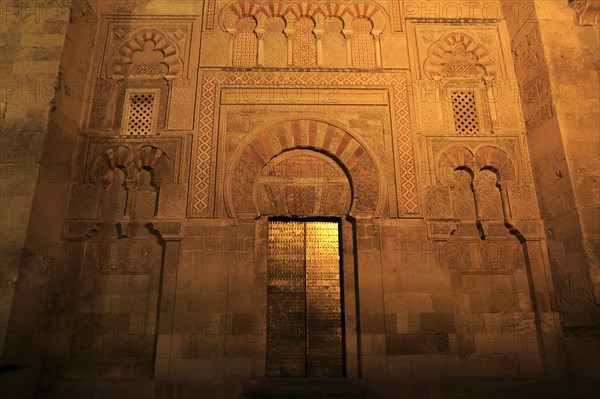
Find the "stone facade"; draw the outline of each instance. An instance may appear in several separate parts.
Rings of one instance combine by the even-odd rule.
[[[39,164],[56,86],[69,15],[68,5],[58,2],[41,2],[28,6],[23,3],[2,4],[2,64],[1,68],[2,80],[0,107],[0,120],[2,124],[2,140],[0,166],[2,179],[0,190],[1,216],[2,220],[0,234],[2,252],[0,286],[0,324],[5,326],[8,321],[21,255],[21,250],[24,246],[37,176],[54,178],[55,174],[47,168],[40,168]],[[0,341],[0,353],[3,347],[4,327]]]
[[[69,24],[61,19],[64,42],[56,96],[34,112],[53,112],[38,126],[45,139],[40,165],[59,166],[56,180],[38,176],[27,233],[20,259],[10,259],[2,268],[20,274],[13,299],[10,287],[2,315],[6,321],[3,361],[16,377],[4,382],[14,397],[80,398],[95,397],[253,397],[316,390],[377,397],[562,397],[568,393],[585,397],[599,390],[599,267],[598,140],[597,1],[330,1],[117,1],[72,3]],[[274,368],[267,363],[272,256],[271,221],[325,219],[339,224],[343,374],[346,380],[270,380]],[[6,100],[2,112],[8,126],[29,126],[11,116],[14,99]],[[25,228],[10,218],[7,233],[25,237]],[[5,210],[28,216],[29,202]],[[17,62],[8,67],[16,74],[28,70]],[[578,63],[564,57],[566,51],[580,56]],[[20,191],[7,184],[6,192],[17,197]],[[13,25],[28,30],[28,21],[18,20]],[[33,106],[25,99],[21,118]],[[28,49],[21,36],[19,52]]]

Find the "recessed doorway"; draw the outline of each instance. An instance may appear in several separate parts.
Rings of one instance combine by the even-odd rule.
[[[266,377],[343,377],[345,368],[344,359],[344,332],[340,246],[340,221],[335,219],[306,219],[284,220],[273,219],[269,221],[268,236],[267,301],[267,330]]]

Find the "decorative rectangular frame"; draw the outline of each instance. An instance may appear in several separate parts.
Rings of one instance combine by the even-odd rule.
[[[367,73],[335,73],[288,71],[249,72],[243,71],[228,72],[224,71],[201,71],[200,77],[199,109],[197,113],[197,131],[195,135],[193,162],[193,170],[191,174],[190,200],[188,206],[188,218],[214,218],[216,185],[219,104],[218,100],[221,89],[228,86],[240,87],[257,85],[268,86],[289,86],[310,88],[345,87],[353,88],[374,86],[387,87],[392,95],[390,100],[392,127],[395,134],[395,155],[396,179],[401,204],[400,211],[402,215],[413,217],[420,213],[415,156],[407,90],[407,77],[405,72]]]

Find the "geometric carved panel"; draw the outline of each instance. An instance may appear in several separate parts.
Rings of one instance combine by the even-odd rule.
[[[354,30],[351,41],[352,45],[352,55],[353,67],[358,68],[371,69],[375,67],[375,44],[374,39],[370,32],[371,32],[372,26],[370,20],[366,19],[356,19],[352,21],[352,27]]]
[[[225,199],[227,208],[231,215],[259,213],[268,215],[303,216],[345,215],[352,205],[351,212],[380,214],[384,205],[383,188],[385,181],[370,152],[348,132],[328,123],[312,120],[293,120],[279,123],[256,135],[250,135],[254,140],[238,147],[228,168],[228,177],[225,181]],[[339,169],[343,164],[354,184],[351,191],[345,173]],[[311,161],[303,160],[300,154],[306,155]],[[281,174],[280,168],[289,169]],[[353,200],[348,200],[352,191]]]
[[[237,24],[238,31],[233,41],[233,66],[238,67],[252,67],[256,66],[257,58],[257,39],[254,30],[256,26],[256,23],[252,17],[246,17],[240,19]]]
[[[403,1],[404,0],[392,0],[391,3],[392,12],[393,18],[392,17],[393,23],[393,31],[398,32],[402,31],[402,10],[404,6]]]
[[[295,27],[295,32],[292,38],[292,63],[294,67],[306,68],[315,67],[317,66],[317,57],[316,39],[312,32],[314,28],[314,21],[310,18],[303,17],[296,22]]]

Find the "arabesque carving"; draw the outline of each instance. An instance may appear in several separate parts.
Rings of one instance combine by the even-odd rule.
[[[317,67],[317,43],[316,38],[313,32],[315,25],[313,20],[308,17],[301,17],[293,24],[294,31],[292,38],[292,65],[296,67],[304,68]]]

